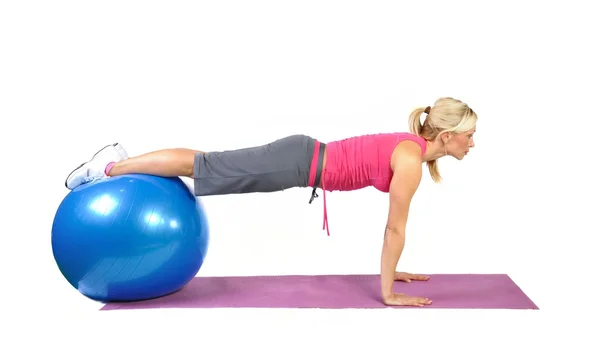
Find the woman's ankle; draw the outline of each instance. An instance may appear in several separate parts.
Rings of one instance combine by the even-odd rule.
[[[111,162],[106,166],[105,170],[105,174],[108,176],[110,176],[110,174],[109,174],[111,170],[116,163],[115,162]]]

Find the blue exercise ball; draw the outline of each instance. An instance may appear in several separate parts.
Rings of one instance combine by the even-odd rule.
[[[188,186],[178,177],[169,178],[138,174],[132,174],[101,179],[78,187],[69,192],[58,207],[53,221],[51,237],[53,254],[60,271],[70,284],[86,297],[99,301],[129,301],[149,299],[167,295],[179,290],[195,277],[202,265],[207,254],[209,235],[207,218],[200,200],[195,197]]]

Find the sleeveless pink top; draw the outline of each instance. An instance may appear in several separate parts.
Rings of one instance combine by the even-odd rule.
[[[322,181],[324,205],[324,216],[323,229],[327,228],[328,236],[329,230],[327,222],[326,199],[326,191],[347,191],[360,189],[371,186],[385,193],[389,192],[393,172],[391,168],[391,155],[398,143],[407,140],[416,142],[422,148],[422,156],[426,151],[426,142],[423,138],[407,132],[399,132],[395,133],[383,133],[358,136],[327,143],[327,160],[325,168],[322,174]]]

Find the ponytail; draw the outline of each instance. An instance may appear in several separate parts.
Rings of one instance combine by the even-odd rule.
[[[437,161],[437,159],[429,161],[427,161],[427,165],[431,176],[432,178],[435,183],[440,183],[442,179],[442,178],[439,172]]]
[[[423,127],[420,121],[420,118],[423,112],[425,112],[426,108],[422,107],[423,108],[418,108],[413,111],[412,112],[409,117],[409,129],[411,133],[417,135],[417,136],[421,136],[421,132],[423,128]]]
[[[420,120],[421,116],[424,112],[428,114],[431,109],[428,105],[428,107],[424,107],[418,108],[412,111],[409,117],[409,129],[411,133],[426,139],[431,139],[434,137],[432,128],[430,127],[425,128],[425,126],[421,124]],[[431,161],[427,161],[427,165],[432,178],[436,183],[440,183],[442,179],[439,172],[437,160],[433,160]],[[426,119],[427,122],[427,116]]]

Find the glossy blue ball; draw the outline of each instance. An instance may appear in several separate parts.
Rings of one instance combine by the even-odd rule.
[[[133,174],[108,178],[82,185],[69,192],[58,207],[53,223],[51,237],[54,258],[61,272],[70,284],[85,296],[98,301],[128,301],[154,298],[170,294],[182,288],[199,272],[207,253],[209,235],[207,218],[200,200],[195,197],[188,186],[179,178],[168,178],[139,174]]]

